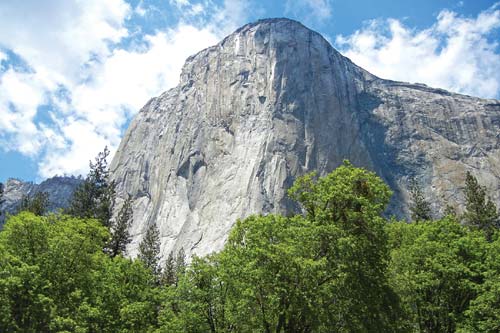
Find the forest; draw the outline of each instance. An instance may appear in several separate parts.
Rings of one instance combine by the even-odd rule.
[[[139,247],[139,255],[133,259],[126,256],[132,212],[131,199],[125,200],[118,214],[113,217],[114,184],[110,182],[105,149],[91,165],[91,172],[75,193],[69,208],[55,213],[45,212],[47,198],[43,194],[24,199],[17,214],[9,216],[0,234],[0,331],[7,332],[404,332],[500,332],[500,236],[498,211],[485,189],[472,174],[467,174],[464,193],[466,204],[463,212],[456,212],[451,203],[444,208],[444,216],[435,217],[417,181],[411,184],[412,221],[400,221],[383,215],[392,194],[390,188],[374,173],[345,162],[324,178],[311,173],[297,179],[288,194],[302,208],[294,215],[253,216],[236,221],[223,250],[203,258],[186,258],[183,252],[173,253],[160,260],[160,241],[158,227],[152,224]]]

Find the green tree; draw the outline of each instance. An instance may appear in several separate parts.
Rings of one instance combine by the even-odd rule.
[[[320,303],[321,322],[328,327],[343,327],[347,331],[369,330],[376,331],[388,331],[397,329],[399,311],[397,298],[389,287],[386,274],[389,257],[387,246],[387,238],[384,228],[386,221],[382,216],[392,194],[388,186],[373,173],[353,166],[347,160],[343,165],[324,177],[315,180],[315,175],[308,175],[297,180],[289,192],[302,206],[306,212],[305,219],[311,222],[316,229],[317,248],[314,254],[325,261],[325,275],[321,281],[326,294],[330,295]]]
[[[181,248],[177,253],[175,263],[175,267],[176,275],[183,274],[186,268],[186,257],[185,252],[183,248]]]
[[[236,223],[222,252],[204,259],[195,259],[180,278],[177,288],[173,287],[167,289],[166,303],[160,315],[163,330],[192,332],[255,332],[356,332],[371,331],[384,332],[399,331],[401,322],[398,299],[388,284],[387,271],[389,256],[382,214],[391,194],[389,188],[374,174],[354,167],[347,162],[329,175],[318,179],[313,173],[298,179],[290,191],[291,196],[302,204],[305,214],[289,217],[274,215],[250,217]]]
[[[431,208],[430,204],[425,198],[421,187],[419,183],[413,178],[410,183],[409,190],[410,197],[412,204],[410,205],[411,217],[413,221],[424,221],[432,219]]]
[[[216,260],[211,256],[203,258],[194,257],[192,263],[186,269],[185,275],[179,275],[178,285],[168,287],[164,290],[163,301],[163,307],[159,315],[160,331],[171,332],[197,332],[201,333],[208,332],[243,332],[246,330],[240,330],[239,326],[235,326],[228,322],[224,322],[225,314],[229,309],[226,305],[226,281],[220,278],[220,270]]]
[[[174,258],[174,253],[172,250],[165,261],[163,267],[161,274],[161,284],[166,286],[177,285],[178,280],[179,276],[183,275],[186,269],[186,260],[184,250],[181,248],[177,253],[177,254]]]
[[[409,325],[408,331],[419,332],[456,332],[465,322],[465,316],[470,304],[476,297],[483,279],[484,264],[483,259],[487,251],[487,242],[483,234],[479,231],[471,231],[466,227],[462,226],[449,216],[441,220],[415,224],[402,223],[394,222],[385,226],[388,232],[391,251],[390,277],[391,285],[400,297],[403,308],[406,312]]]
[[[109,236],[108,231],[96,219],[81,219],[69,216],[59,215],[37,216],[27,211],[9,218],[0,234],[0,327],[3,332],[69,332],[142,332],[151,331],[157,326],[158,292],[150,282],[152,278],[151,273],[142,263],[118,256],[112,259],[101,251]]]
[[[117,217],[111,224],[111,239],[106,249],[110,256],[113,257],[124,254],[126,250],[126,246],[130,243],[131,239],[130,235],[128,230],[132,222],[133,217],[132,202],[131,197],[128,197],[123,204],[119,212]]]
[[[158,228],[156,224],[152,224],[146,231],[143,239],[139,245],[139,250],[138,257],[143,263],[147,269],[149,269],[158,280],[160,279],[160,269],[159,265],[160,255],[160,245],[159,232]]]
[[[95,159],[95,163],[90,162],[90,171],[88,175],[81,185],[76,189],[74,193],[68,209],[68,213],[74,216],[85,218],[95,218],[100,221],[105,227],[110,227],[115,194],[115,184],[109,178],[109,169],[107,161],[110,152],[106,146],[104,151],[99,153]]]
[[[0,248],[3,252],[0,264],[0,282],[5,287],[0,289],[1,298],[4,304],[0,321],[6,326],[1,326],[7,331],[40,331],[47,332],[54,331],[58,323],[69,321],[78,301],[75,296],[78,289],[83,294],[88,293],[92,285],[92,269],[97,268],[93,264],[94,255],[101,253],[102,245],[108,233],[92,220],[85,221],[63,216],[52,215],[40,217],[28,212],[23,212],[9,218],[0,235]]]
[[[481,284],[478,296],[471,303],[469,308],[466,313],[467,319],[463,327],[463,332],[500,332],[500,235],[497,231],[493,238],[493,242],[489,243],[485,252],[484,283]]]
[[[0,217],[2,216],[3,212],[1,208],[5,200],[4,197],[4,187],[3,183],[0,182]]]
[[[465,188],[466,210],[463,216],[466,224],[479,229],[483,231],[488,239],[491,240],[491,237],[495,230],[498,229],[500,223],[497,208],[491,199],[487,196],[485,187],[480,185],[475,177],[469,172],[467,172],[466,177]]]
[[[177,282],[177,277],[174,257],[173,252],[170,252],[165,261],[162,272],[162,276],[161,281],[162,285],[171,286],[171,285],[175,285]]]
[[[47,213],[48,207],[50,203],[49,196],[48,192],[36,192],[34,196],[24,195],[18,208],[18,212],[25,211],[31,212],[36,215],[41,216]]]

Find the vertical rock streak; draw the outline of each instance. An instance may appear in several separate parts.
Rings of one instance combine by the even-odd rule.
[[[425,194],[437,205],[452,200],[463,201],[460,192],[467,170],[472,170],[495,194],[498,203],[500,159],[499,146],[500,102],[450,93],[418,84],[414,85],[379,79],[355,65],[332,48],[324,38],[297,22],[285,19],[269,19],[244,26],[218,44],[187,59],[178,86],[149,101],[132,122],[111,165],[119,196],[133,195],[134,220],[131,230],[134,240],[129,248],[133,256],[144,232],[152,223],[157,223],[160,230],[163,256],[182,247],[188,255],[203,255],[221,249],[234,222],[253,213],[285,213],[298,209],[286,198],[286,190],[297,176],[315,169],[322,175],[331,171],[345,159],[375,171],[386,180],[395,193],[387,214],[407,215],[407,193],[408,177],[416,177],[426,188]]]

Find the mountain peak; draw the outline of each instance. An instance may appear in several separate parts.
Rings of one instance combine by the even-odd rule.
[[[395,193],[387,213],[402,217],[408,216],[408,178],[416,178],[426,190],[425,194],[438,214],[440,202],[463,202],[463,197],[457,196],[467,170],[474,170],[478,178],[491,186],[491,193],[497,193],[494,200],[499,201],[500,179],[494,170],[500,169],[500,152],[495,125],[500,122],[498,108],[490,101],[449,93],[427,87],[379,79],[354,64],[335,50],[322,36],[295,21],[287,19],[266,19],[245,25],[216,45],[188,59],[183,69],[179,86],[150,101],[136,116],[126,133],[111,165],[118,195],[124,198],[129,194],[133,197],[134,219],[130,232],[134,236],[129,251],[134,254],[143,234],[153,224],[157,224],[161,234],[163,256],[182,248],[189,255],[203,255],[221,249],[234,222],[251,214],[289,213],[298,209],[287,197],[287,189],[296,177],[313,170],[324,176],[348,158],[354,165],[372,169],[387,182]]]
[[[300,22],[289,18],[282,17],[280,18],[266,18],[260,19],[256,21],[248,23],[237,29],[234,33],[240,33],[240,32],[257,26],[266,25],[278,25],[282,26],[289,25],[295,25],[302,28],[306,29],[311,30],[305,26]]]

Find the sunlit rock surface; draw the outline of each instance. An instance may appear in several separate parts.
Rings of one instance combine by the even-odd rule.
[[[387,213],[403,217],[408,215],[408,179],[413,176],[421,183],[429,200],[433,203],[436,215],[448,203],[463,202],[462,190],[466,171],[472,171],[490,190],[498,204],[500,182],[500,101],[469,97],[417,84],[402,83],[380,79],[357,66],[338,52],[320,35],[297,22],[285,19],[269,19],[244,26],[218,44],[187,59],[178,86],[149,101],[131,123],[111,166],[119,197],[132,196],[134,201],[133,241],[128,252],[135,256],[137,246],[146,230],[155,222],[160,228],[163,255],[183,248],[188,255],[203,255],[221,249],[236,219],[256,213],[285,213],[298,209],[287,199],[286,190],[298,175],[316,169],[321,175],[330,172],[345,159],[376,172],[392,187],[394,195]]]

